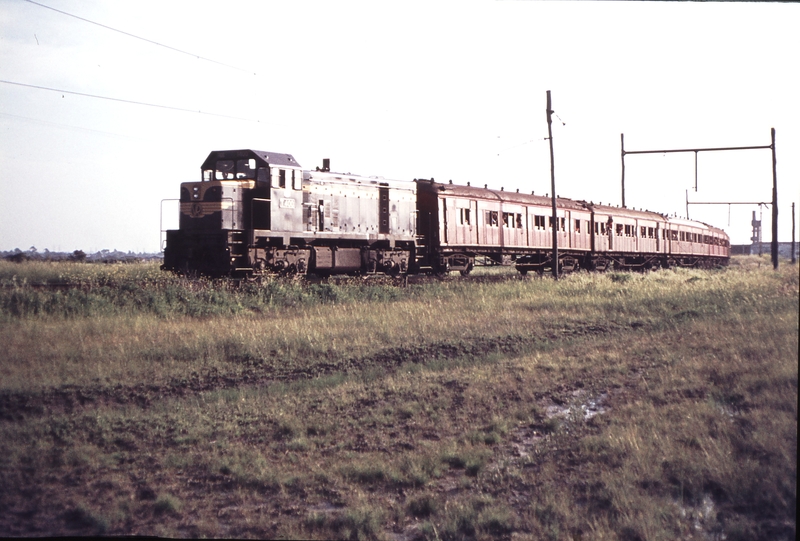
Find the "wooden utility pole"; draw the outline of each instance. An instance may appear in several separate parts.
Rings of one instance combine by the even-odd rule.
[[[625,163],[624,134],[620,134],[621,144],[621,160],[622,164],[621,168],[622,176],[621,180],[622,192],[622,207],[626,209],[625,198]]]
[[[551,181],[552,222],[552,242],[553,246],[552,253],[552,271],[554,279],[558,280],[559,269],[558,258],[558,243],[557,238],[558,226],[558,222],[556,202],[556,195],[554,171],[554,159],[552,129],[552,113],[554,112],[551,108],[551,94],[549,89],[546,94],[547,98],[546,109],[550,155]]]
[[[795,238],[795,204],[793,201],[792,206],[792,233],[791,256],[791,262],[793,265],[796,264]]]
[[[772,231],[771,254],[774,269],[778,270],[778,210],[777,187],[776,158],[775,135],[775,128],[771,128],[771,135],[772,163],[773,180],[772,203]]]

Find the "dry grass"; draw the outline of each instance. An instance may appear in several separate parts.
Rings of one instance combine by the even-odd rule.
[[[176,536],[402,539],[522,538],[553,539],[795,539],[796,513],[798,276],[788,264],[777,274],[754,258],[742,258],[723,271],[665,271],[648,274],[576,274],[556,283],[548,279],[469,284],[456,280],[364,294],[362,285],[342,285],[299,296],[293,285],[271,286],[272,303],[260,292],[219,292],[219,302],[244,308],[216,316],[137,310],[94,317],[53,314],[6,315],[0,338],[6,346],[0,355],[0,483],[8,489],[0,497],[0,533],[11,535],[138,534]],[[187,291],[191,303],[212,302]],[[120,304],[110,292],[105,298],[111,307]]]

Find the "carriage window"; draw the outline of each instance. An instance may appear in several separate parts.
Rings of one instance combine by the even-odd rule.
[[[459,209],[460,213],[460,223],[463,225],[469,225],[471,224],[470,219],[470,209],[465,208],[461,208]]]
[[[545,229],[545,216],[536,215],[534,216],[535,228],[538,229]]]
[[[498,224],[498,211],[485,211],[486,223],[486,225],[493,226],[497,226]]]
[[[517,213],[508,213],[504,212],[502,215],[503,223],[504,227],[513,228],[522,228],[522,215]]]
[[[616,235],[620,235],[620,237],[623,233],[623,224],[616,224]]]
[[[581,229],[580,222],[581,221],[576,219],[575,222],[575,231],[576,233],[580,233]]]

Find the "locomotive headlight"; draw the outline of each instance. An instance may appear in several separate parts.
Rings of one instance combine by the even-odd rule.
[[[194,188],[193,186],[193,198],[198,199],[199,197],[199,187],[195,186]]]

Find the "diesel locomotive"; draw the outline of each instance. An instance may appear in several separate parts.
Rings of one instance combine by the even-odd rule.
[[[290,154],[245,150],[212,151],[201,167],[201,181],[181,183],[179,229],[166,231],[163,270],[211,276],[252,276],[266,274],[388,274],[470,272],[479,259],[501,264],[514,264],[519,273],[542,272],[556,264],[561,271],[616,268],[645,269],[679,266],[715,266],[728,264],[729,239],[725,231],[700,222],[674,218],[653,212],[606,206],[558,197],[556,221],[552,217],[551,198],[492,189],[446,184],[424,179],[406,181],[331,172],[328,160],[314,170],[304,170]],[[552,261],[553,227],[557,235],[559,261]]]

